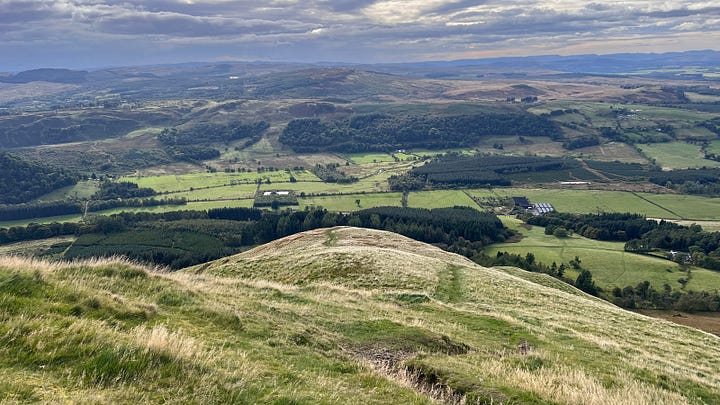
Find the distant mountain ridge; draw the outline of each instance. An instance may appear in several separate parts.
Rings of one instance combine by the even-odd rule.
[[[10,76],[0,76],[0,82],[6,83],[21,84],[40,81],[67,84],[78,84],[86,82],[87,71],[72,70],[68,69],[44,68],[28,70]]]
[[[152,70],[162,69],[166,71],[188,72],[197,71],[212,75],[230,73],[235,74],[234,67],[249,72],[274,67],[282,67],[278,71],[289,71],[313,68],[326,68],[353,67],[360,70],[375,70],[379,73],[400,73],[409,70],[422,71],[441,78],[447,75],[436,71],[440,68],[449,69],[480,67],[491,70],[518,71],[541,70],[571,73],[617,74],[630,71],[657,70],[687,67],[716,68],[720,59],[720,51],[710,50],[695,50],[683,52],[649,53],[584,54],[572,55],[551,55],[466,59],[442,61],[431,61],[363,64],[338,62],[297,63],[285,62],[193,62],[174,64],[135,66]],[[42,68],[23,71],[13,75],[0,76],[0,82],[9,83],[28,83],[34,81],[77,84],[93,79],[87,76],[97,72],[114,72],[128,77],[127,66],[89,71],[52,68]]]

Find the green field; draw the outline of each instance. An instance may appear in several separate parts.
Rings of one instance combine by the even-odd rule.
[[[356,154],[352,154],[342,155],[342,157],[356,164],[364,164],[386,162],[395,162],[394,158],[389,154],[385,153],[358,153]]]
[[[704,159],[698,146],[683,142],[671,142],[667,143],[643,144],[639,145],[644,155],[651,159],[655,159],[656,163],[666,170],[673,169],[695,168],[702,167],[720,167],[720,162]]]
[[[660,258],[624,252],[624,242],[606,242],[589,239],[575,235],[567,238],[558,238],[551,235],[545,235],[543,227],[532,227],[528,229],[519,226],[521,221],[510,217],[502,217],[503,222],[508,226],[522,233],[523,239],[515,243],[494,244],[487,247],[485,253],[492,256],[501,251],[507,251],[525,256],[528,252],[532,252],[538,261],[546,264],[568,262],[576,256],[580,258],[584,268],[590,270],[596,283],[601,287],[607,290],[617,287],[633,286],[645,280],[649,281],[657,289],[661,290],[665,282],[675,289],[681,287],[677,280],[687,277],[687,273],[681,271],[679,264]],[[692,277],[686,289],[697,290],[720,289],[720,273],[691,266]],[[573,278],[578,275],[568,271],[567,275]]]
[[[322,207],[330,211],[346,212],[382,206],[401,206],[402,193],[374,193],[372,194],[354,194],[330,196],[320,196],[299,198],[300,210],[307,207],[314,208]],[[360,205],[356,205],[356,200],[360,200]]]
[[[102,215],[111,215],[123,212],[145,212],[160,213],[176,211],[189,210],[199,211],[218,208],[252,207],[253,199],[248,199],[223,200],[217,201],[207,201],[189,202],[184,205],[166,205],[143,207],[119,207],[107,210],[94,212],[91,214]]]
[[[672,222],[685,226],[697,225],[701,226],[704,231],[711,232],[720,232],[720,221],[704,220],[672,220]]]
[[[397,152],[399,153],[393,153],[393,157],[394,156],[401,161],[412,161],[418,159],[418,156],[415,155],[409,152],[407,153],[403,153]]]
[[[462,190],[437,190],[433,191],[410,192],[408,196],[408,207],[417,208],[437,208],[457,206],[466,206],[476,208],[479,206]]]
[[[623,212],[630,212],[639,213],[650,217],[679,219],[678,216],[645,200],[632,192],[596,190],[540,189],[508,188],[497,188],[495,189],[481,189],[467,190],[472,196],[480,198],[491,198],[521,196],[525,196],[533,203],[550,203],[557,211],[571,213]],[[671,198],[680,196],[674,195],[667,195]]]
[[[70,214],[68,215],[57,216],[47,217],[26,219],[11,221],[6,221],[0,222],[0,228],[7,228],[19,226],[20,227],[24,227],[31,223],[38,223],[43,224],[56,222],[60,223],[67,222],[78,222],[82,220],[82,214]]]
[[[189,201],[218,200],[223,199],[253,198],[257,190],[257,184],[239,184],[239,185],[215,187],[204,189],[196,189],[192,191],[183,191],[169,194],[168,197],[179,198],[185,198]],[[284,186],[278,185],[277,187],[281,188]]]
[[[683,219],[710,220],[720,219],[720,198],[716,197],[708,197],[691,195],[669,194],[659,194],[639,193],[638,195],[675,213]]]
[[[289,190],[294,191],[299,195],[302,191],[306,194],[341,194],[385,191],[388,189],[387,180],[387,176],[377,178],[373,177],[363,179],[357,182],[344,184],[336,183],[312,182],[297,182],[293,183],[287,182],[279,183],[263,184],[259,187],[261,191],[276,190]]]
[[[320,181],[317,177],[310,172],[305,170],[299,171],[282,171],[264,172],[260,173],[256,172],[244,172],[230,173],[222,172],[210,173],[206,172],[185,174],[181,175],[168,175],[141,177],[137,177],[133,176],[121,178],[120,181],[129,181],[137,184],[141,187],[148,187],[153,189],[158,192],[171,192],[192,190],[198,188],[225,186],[236,184],[248,184],[257,183],[258,180],[266,181],[268,178],[271,182],[289,182],[291,173],[298,181]]]
[[[590,190],[502,188],[482,189],[467,190],[472,196],[482,199],[494,199],[518,196],[526,196],[532,203],[549,202],[557,211],[569,213],[628,212],[639,213],[651,218],[682,219],[703,221],[720,220],[720,198],[674,194],[633,193],[620,191]]]
[[[93,194],[99,190],[98,181],[94,180],[87,180],[85,181],[81,181],[74,185],[57,189],[34,200],[36,202],[41,202],[62,200],[71,199],[85,199],[90,198]]]
[[[713,153],[717,155],[720,154],[720,140],[715,140],[708,143],[707,150],[708,152]]]

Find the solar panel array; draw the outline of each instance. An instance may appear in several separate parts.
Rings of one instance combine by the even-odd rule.
[[[532,213],[535,215],[541,215],[550,212],[554,211],[554,209],[551,204],[547,203],[534,203],[533,206]]]

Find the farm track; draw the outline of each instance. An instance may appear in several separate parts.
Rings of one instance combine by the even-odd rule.
[[[602,172],[596,169],[591,168],[583,159],[579,159],[579,161],[584,169],[593,174],[606,181],[610,182],[614,181],[612,179],[608,177]]]
[[[615,283],[625,275],[627,271],[627,267],[625,261],[625,256],[628,252],[623,251],[620,256],[621,262],[622,272],[612,281]]]

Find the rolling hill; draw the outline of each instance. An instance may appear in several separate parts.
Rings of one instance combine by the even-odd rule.
[[[513,269],[483,268],[464,258],[389,232],[339,226],[297,234],[239,254],[170,274],[118,260],[53,264],[9,257],[0,259],[0,402],[74,402],[293,403],[533,403],[644,404],[719,403],[720,397],[720,337],[628,312],[584,294],[549,277]]]

